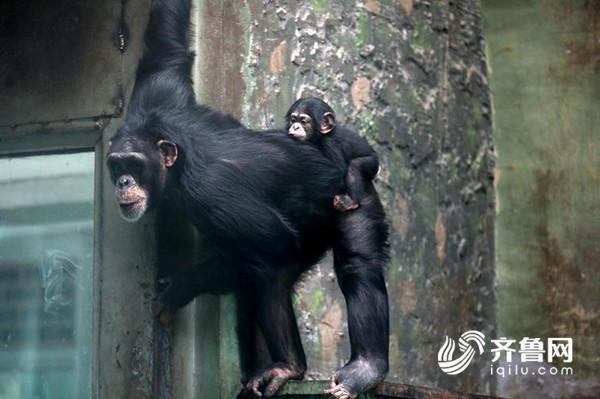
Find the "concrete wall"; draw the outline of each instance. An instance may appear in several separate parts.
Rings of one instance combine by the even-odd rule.
[[[575,391],[586,391],[593,381],[580,382],[600,375],[599,352],[600,277],[597,270],[600,259],[598,240],[600,225],[599,193],[600,165],[598,156],[600,113],[600,3],[596,1],[575,0],[571,1],[549,0],[524,1],[486,0],[484,4],[485,28],[490,62],[494,109],[494,138],[497,149],[497,269],[499,289],[499,329],[503,335],[513,337],[540,337],[565,336],[574,338],[574,371],[576,384],[565,384],[565,379],[527,381],[523,378],[503,383],[507,395],[543,390],[539,397],[575,397]]]

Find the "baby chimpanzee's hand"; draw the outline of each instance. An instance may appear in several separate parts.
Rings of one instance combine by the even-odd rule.
[[[334,197],[333,201],[333,205],[336,210],[340,212],[344,212],[356,209],[359,207],[359,203],[354,202],[350,196],[346,194],[339,194]]]

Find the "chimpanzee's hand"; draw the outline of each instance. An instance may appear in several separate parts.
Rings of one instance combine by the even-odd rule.
[[[356,209],[359,207],[359,204],[353,201],[353,200],[349,195],[345,194],[339,194],[334,197],[333,201],[333,205],[336,210],[340,212],[344,212]]]
[[[168,304],[166,300],[166,293],[169,289],[173,282],[173,277],[165,277],[157,279],[157,287],[158,295],[153,301],[151,307],[151,312],[153,316],[158,318],[160,323],[163,325],[169,324],[172,320],[175,312]]]
[[[153,300],[151,307],[151,311],[153,316],[158,318],[159,322],[164,326],[170,323],[174,316],[174,312],[166,303],[162,302],[160,296]]]

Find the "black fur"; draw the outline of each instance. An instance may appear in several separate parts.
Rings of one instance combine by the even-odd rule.
[[[332,108],[319,98],[309,97],[297,100],[286,113],[287,129],[291,127],[290,118],[292,113],[305,114],[311,117],[312,133],[307,140],[315,144],[329,160],[333,162],[341,173],[345,174],[345,190],[360,206],[356,209],[340,213],[336,220],[336,228],[333,247],[334,251],[334,264],[338,280],[347,302],[349,332],[352,352],[350,362],[335,375],[336,381],[353,394],[361,392],[382,380],[388,368],[389,319],[387,294],[383,273],[384,268],[388,261],[388,229],[383,208],[372,182],[379,169],[378,156],[366,140],[350,129],[338,124],[328,134],[320,134],[319,129],[326,113],[334,114]]]
[[[322,100],[314,97],[297,99],[286,113],[287,129],[292,125],[290,120],[292,113],[296,113],[309,115],[311,119],[311,133],[307,140],[316,145],[328,159],[332,161],[345,175],[346,191],[351,198],[358,203],[366,194],[367,186],[374,178],[378,172],[379,164],[377,154],[365,139],[350,129],[336,123],[332,108]],[[325,119],[324,114],[330,114],[331,126],[331,131],[325,134],[319,132],[320,127]]]
[[[146,52],[140,64],[124,125],[111,141],[109,154],[143,153],[147,169],[161,175],[161,184],[147,183],[149,209],[157,207],[175,206],[193,222],[212,247],[211,256],[195,267],[176,273],[165,281],[153,309],[162,322],[168,321],[173,312],[201,293],[236,292],[238,300],[238,329],[243,379],[250,389],[271,396],[288,378],[301,378],[306,370],[306,363],[292,307],[290,293],[297,278],[335,245],[338,254],[368,245],[370,241],[383,239],[379,230],[363,231],[361,225],[352,226],[355,212],[341,218],[333,209],[332,199],[344,186],[344,174],[311,143],[299,143],[284,134],[268,134],[247,129],[232,117],[195,102],[190,76],[193,57],[188,50],[189,0],[155,0],[152,4],[149,26],[146,35]],[[380,293],[385,291],[380,264],[365,258],[370,263],[363,268],[362,259],[354,264],[336,264],[341,285],[348,300],[351,327],[350,331],[354,358],[374,359],[387,351],[387,341],[368,338],[383,328],[381,319],[374,322],[372,314],[384,306],[384,300],[370,292],[371,286]],[[176,144],[178,154],[175,164],[167,166],[158,145],[160,139]],[[361,390],[366,387],[362,372],[345,380],[349,388]],[[353,230],[352,242],[340,243],[334,232],[340,229]],[[378,218],[384,217],[380,205],[362,210]],[[373,190],[370,194],[373,201],[379,203]],[[134,178],[136,171],[128,171]]]

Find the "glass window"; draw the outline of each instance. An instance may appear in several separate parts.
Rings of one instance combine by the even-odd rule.
[[[0,398],[7,399],[83,398],[91,396],[92,287],[93,241],[94,153],[82,153],[33,156],[0,159]]]

